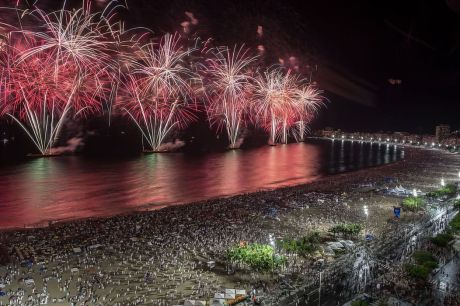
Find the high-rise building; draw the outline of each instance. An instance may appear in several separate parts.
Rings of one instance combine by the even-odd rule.
[[[439,142],[449,137],[450,135],[450,126],[445,124],[441,124],[441,125],[436,126],[436,141]]]

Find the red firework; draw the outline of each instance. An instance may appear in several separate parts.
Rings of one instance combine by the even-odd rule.
[[[286,74],[282,68],[273,68],[267,70],[264,74],[260,75],[256,82],[253,109],[252,113],[254,122],[270,133],[270,138],[269,143],[274,144],[278,138],[281,138],[282,142],[286,143],[288,130],[297,120],[300,116],[303,110],[297,96],[298,87],[300,80],[298,76],[293,74],[289,71]]]
[[[253,86],[253,67],[256,57],[250,56],[248,50],[242,47],[230,49],[227,47],[221,47],[213,50],[212,57],[207,60],[203,70],[203,74],[206,78],[207,98],[206,109],[211,126],[216,126],[218,131],[225,130],[230,143],[229,148],[237,148],[243,139],[243,135],[246,124],[246,116],[249,110]]]
[[[134,121],[152,151],[160,151],[160,146],[173,131],[184,128],[192,121],[197,118],[194,113],[197,109],[196,98],[201,90],[201,83],[199,77],[192,69],[190,64],[187,60],[193,50],[186,50],[180,43],[180,36],[166,34],[158,44],[149,43],[142,46],[128,59],[129,67],[125,83],[122,89],[122,93],[117,104],[120,109]]]
[[[17,42],[14,46],[9,45],[4,54],[2,97],[1,112],[18,115],[22,119],[25,115],[25,102],[28,108],[42,114],[44,106],[60,113],[70,102],[70,106],[76,114],[86,114],[100,111],[107,87],[101,80],[100,75],[106,74],[104,70],[92,73],[87,72],[83,74],[75,62],[68,61],[56,66],[52,56],[45,52],[32,55],[23,60],[18,60],[24,50],[28,50],[30,46],[25,40]]]

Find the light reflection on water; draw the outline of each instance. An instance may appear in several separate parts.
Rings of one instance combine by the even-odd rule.
[[[315,141],[307,144],[280,145],[275,147],[266,146],[248,150],[240,150],[196,156],[181,153],[163,154],[151,154],[132,159],[103,161],[71,156],[32,159],[22,164],[0,168],[0,227],[19,227],[49,220],[57,220],[111,215],[146,208],[152,209],[165,206],[169,204],[189,202],[221,196],[310,182],[322,176],[386,163],[399,159],[401,155],[400,151],[392,146],[363,144],[358,142],[338,141]]]

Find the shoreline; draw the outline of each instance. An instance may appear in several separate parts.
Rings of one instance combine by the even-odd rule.
[[[148,214],[167,209],[185,206],[199,206],[205,203],[212,202],[218,202],[221,200],[244,196],[259,196],[276,191],[289,191],[293,189],[305,188],[311,192],[321,190],[315,190],[315,186],[346,176],[362,173],[373,170],[404,162],[406,158],[385,164],[372,166],[360,169],[352,170],[334,174],[320,175],[310,181],[292,185],[288,185],[271,188],[262,188],[258,190],[242,193],[238,193],[225,195],[221,195],[197,201],[189,202],[180,202],[160,203],[156,204],[152,203],[140,205],[136,209],[120,213],[104,216],[98,216],[86,218],[78,218],[70,217],[65,219],[55,220],[44,220],[31,224],[26,224],[20,227],[0,227],[0,232],[11,231],[32,230],[42,228],[48,228],[51,221],[52,226],[56,226],[64,224],[84,222],[85,220],[92,221],[102,220],[119,217],[128,217],[132,215],[144,214]],[[428,148],[408,147],[413,150],[429,150]],[[313,139],[330,140],[329,138],[313,137],[309,137]],[[328,192],[327,189],[322,192]]]

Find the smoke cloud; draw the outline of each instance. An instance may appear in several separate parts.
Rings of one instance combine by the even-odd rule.
[[[173,141],[175,142],[170,142],[162,144],[159,146],[158,151],[173,151],[177,150],[182,147],[185,146],[185,142],[181,140],[177,139]]]
[[[50,149],[49,152],[52,155],[60,155],[68,153],[74,153],[79,147],[84,145],[83,138],[79,137],[73,137],[67,141],[67,145],[53,148]]]

